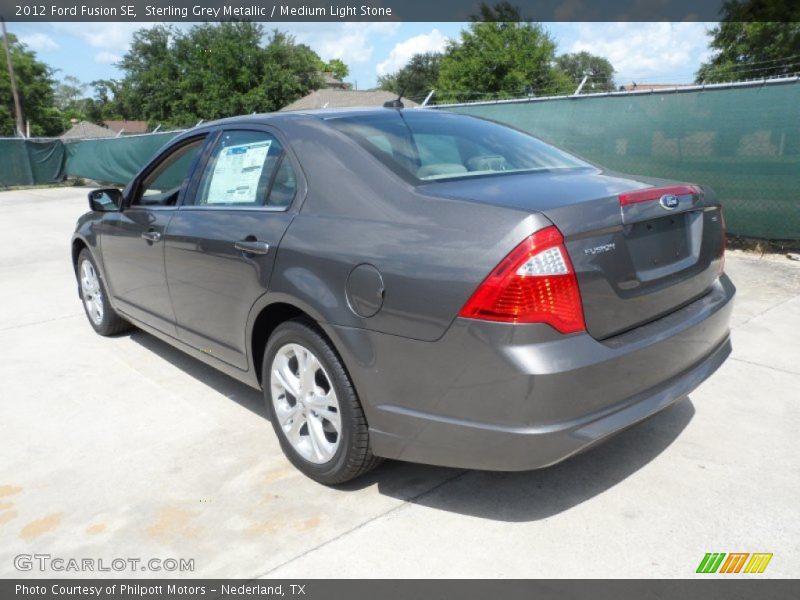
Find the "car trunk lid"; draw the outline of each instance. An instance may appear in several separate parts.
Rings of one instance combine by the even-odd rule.
[[[597,339],[605,339],[656,319],[682,307],[705,294],[719,275],[722,240],[722,216],[710,190],[651,179],[634,178],[592,170],[579,170],[568,173],[539,173],[524,175],[509,175],[424,185],[427,193],[493,203],[515,209],[541,212],[562,232],[577,278],[582,300],[587,332]]]

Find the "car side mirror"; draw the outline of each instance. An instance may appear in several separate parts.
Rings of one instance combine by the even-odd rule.
[[[90,210],[100,212],[112,212],[120,210],[123,202],[123,196],[121,191],[116,188],[103,188],[89,192],[88,197]]]

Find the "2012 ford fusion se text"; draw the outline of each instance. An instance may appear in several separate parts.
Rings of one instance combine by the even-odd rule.
[[[89,212],[80,218],[71,245],[79,293],[92,328],[106,336],[137,326],[263,392],[274,429],[289,460],[307,476],[329,485],[364,474],[384,458],[475,469],[524,470],[552,465],[661,410],[690,393],[730,354],[729,322],[735,288],[724,272],[724,219],[719,203],[708,187],[611,173],[509,127],[464,115],[397,107],[245,116],[207,124],[179,134],[124,188],[91,191]]]

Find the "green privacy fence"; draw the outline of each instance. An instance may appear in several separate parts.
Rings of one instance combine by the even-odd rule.
[[[24,185],[35,185],[45,183],[51,183],[63,179],[66,155],[64,146],[60,140],[35,140],[14,138],[12,139],[0,139],[0,186],[4,187]]]
[[[713,86],[677,91],[624,93],[562,98],[439,106],[447,110],[488,118],[507,123],[607,167],[625,173],[648,175],[708,185],[714,189],[725,207],[729,232],[739,235],[771,239],[800,239],[800,82],[795,78],[785,81],[776,80],[744,85]]]
[[[176,136],[178,132],[168,132],[142,135],[74,141],[66,143],[66,173],[70,176],[83,177],[97,181],[122,185],[127,184],[155,153],[161,147]]]
[[[39,185],[59,182],[68,176],[88,178],[99,182],[125,185],[153,155],[158,149],[175,136],[179,132],[153,134],[63,142],[57,139],[41,140],[14,138],[0,138],[0,187]]]

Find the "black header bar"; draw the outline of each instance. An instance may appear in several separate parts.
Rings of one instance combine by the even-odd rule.
[[[186,22],[240,20],[267,22],[402,21],[443,22],[464,22],[478,13],[481,2],[477,0],[255,0],[0,0],[0,15],[8,21],[47,22]],[[609,21],[638,22],[671,21],[719,21],[724,0],[510,0],[527,20],[549,22]],[[748,14],[747,20],[792,20],[791,14],[783,17],[756,11]],[[496,0],[489,0],[487,4],[495,4]]]
[[[706,579],[684,580],[323,580],[307,579],[303,580],[143,579],[52,579],[0,580],[0,598],[7,600],[276,600],[462,600],[483,600],[495,598],[505,600],[660,600],[669,599],[692,600],[781,600],[800,597],[800,583],[796,580],[765,580],[757,577],[708,575]]]

